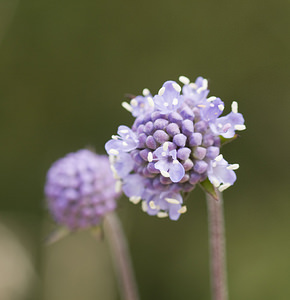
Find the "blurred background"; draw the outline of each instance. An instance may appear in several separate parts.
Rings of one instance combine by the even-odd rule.
[[[53,162],[67,153],[92,145],[98,153],[104,153],[104,145],[120,124],[131,125],[134,118],[120,106],[126,93],[140,94],[145,86],[155,94],[166,80],[178,80],[179,74],[193,79],[201,75],[209,80],[210,95],[219,96],[226,104],[226,113],[230,111],[231,101],[236,100],[246,120],[247,130],[243,131],[240,138],[223,149],[224,156],[230,163],[240,163],[236,185],[224,192],[230,300],[290,299],[290,226],[289,171],[290,53],[290,2],[284,0],[269,1],[255,0],[233,1],[129,1],[88,1],[0,0],[0,124],[1,148],[0,231],[0,300],[64,300],[119,299],[117,286],[109,256],[107,243],[94,240],[88,233],[75,234],[48,248],[43,247],[43,240],[55,226],[46,210],[43,192],[46,172]],[[149,217],[125,198],[121,198],[118,212],[128,237],[133,261],[142,299],[210,299],[206,204],[204,195],[197,187],[187,201],[188,212],[177,222]]]

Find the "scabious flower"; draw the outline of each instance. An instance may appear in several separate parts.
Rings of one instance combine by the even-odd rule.
[[[67,155],[54,163],[49,170],[47,174],[47,178],[45,188],[45,192],[48,207],[56,222],[67,227],[72,230],[88,228],[94,226],[99,225],[104,215],[116,208],[116,199],[120,193],[117,182],[111,172],[109,158],[105,155],[98,155],[88,150],[83,149]]]
[[[120,183],[124,192],[134,204],[142,200],[142,209],[150,215],[156,215],[160,217],[168,217],[172,220],[176,220],[187,210],[183,203],[182,194],[193,190],[196,184],[204,182],[208,179],[212,185],[221,192],[233,184],[236,179],[235,170],[240,166],[236,164],[229,164],[220,153],[221,139],[231,139],[236,136],[236,131],[245,129],[243,114],[238,113],[237,101],[232,103],[232,112],[225,116],[220,117],[224,109],[224,104],[221,99],[213,96],[209,97],[208,83],[206,79],[199,76],[193,84],[185,76],[180,76],[179,80],[184,84],[182,88],[176,81],[166,81],[156,95],[152,96],[148,89],[143,89],[143,96],[140,95],[132,99],[129,103],[123,102],[122,106],[133,114],[135,120],[131,128],[123,125],[119,126],[118,131],[105,145],[106,150],[110,157],[113,170]]]

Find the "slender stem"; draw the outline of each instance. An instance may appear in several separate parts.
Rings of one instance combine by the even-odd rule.
[[[209,225],[209,236],[210,258],[211,287],[212,289],[212,300],[227,300],[228,297],[226,266],[225,243],[224,225],[223,206],[223,201],[221,193],[217,192],[218,196],[218,200],[213,199],[207,192],[208,219]]]
[[[106,215],[104,221],[104,225],[105,235],[108,239],[110,246],[112,256],[114,263],[115,269],[119,283],[120,292],[124,300],[138,300],[139,298],[137,286],[133,270],[127,243],[124,233],[122,229],[121,223],[116,213],[113,212]]]

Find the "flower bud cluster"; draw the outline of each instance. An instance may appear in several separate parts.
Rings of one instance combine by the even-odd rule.
[[[86,149],[73,153],[69,154],[55,162],[48,171],[45,189],[45,193],[47,200],[48,207],[55,219],[57,223],[67,226],[70,230],[83,229],[98,225],[101,221],[103,216],[108,212],[116,208],[116,199],[121,192],[115,190],[116,181],[110,169],[110,163],[108,157],[104,155],[98,155]]]
[[[245,129],[243,116],[237,110],[237,102],[232,103],[232,112],[223,117],[219,117],[224,109],[224,103],[219,97],[207,97],[209,92],[206,79],[198,77],[195,83],[190,83],[188,78],[181,76],[180,81],[184,84],[182,89],[175,81],[166,81],[157,94],[153,98],[148,89],[143,89],[143,96],[138,96],[132,99],[130,103],[123,102],[123,107],[130,111],[136,119],[131,128],[123,125],[119,126],[117,134],[105,145],[107,153],[111,156],[112,168],[122,185],[123,190],[133,203],[137,203],[142,199],[142,207],[148,214],[163,217],[169,216],[171,220],[177,220],[182,212],[186,212],[181,193],[193,190],[196,184],[202,182],[208,178],[213,185],[222,191],[234,183],[236,179],[234,169],[238,168],[237,164],[229,165],[220,153],[221,138],[234,138],[236,130],[241,130]]]

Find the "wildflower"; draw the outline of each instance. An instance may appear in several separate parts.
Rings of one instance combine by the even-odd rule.
[[[208,83],[206,79],[200,77],[192,84],[188,78],[181,76],[180,81],[184,84],[182,88],[176,81],[166,81],[160,89],[157,95],[152,96],[149,90],[145,89],[142,96],[138,96],[132,99],[130,103],[123,103],[123,107],[127,109],[136,118],[131,128],[121,125],[118,129],[118,135],[114,137],[104,145],[111,158],[112,167],[117,177],[121,180],[124,193],[128,196],[131,202],[136,203],[142,201],[142,209],[150,215],[161,217],[168,217],[173,220],[177,220],[181,213],[185,212],[186,208],[183,204],[182,193],[192,191],[198,183],[202,183],[208,179],[212,185],[222,191],[232,185],[236,179],[235,171],[239,164],[230,164],[220,155],[221,139],[231,139],[236,135],[236,131],[245,129],[244,120],[242,114],[238,113],[238,107],[237,102],[233,101],[232,110],[228,115],[220,117],[224,110],[224,104],[221,99],[213,96],[209,97]]]
[[[81,150],[69,154],[55,162],[48,171],[45,189],[45,193],[47,200],[47,204],[49,209],[57,223],[64,225],[72,230],[87,228],[97,225],[101,222],[103,216],[116,208],[116,199],[120,193],[118,186],[118,182],[115,180],[111,171],[108,157],[104,155],[98,155],[88,150]]]

